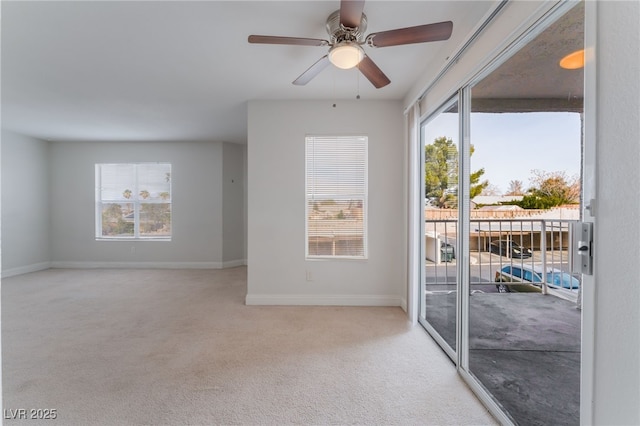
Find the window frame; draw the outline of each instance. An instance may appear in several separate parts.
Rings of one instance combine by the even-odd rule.
[[[316,134],[307,134],[305,137],[305,201],[305,260],[368,260],[368,177],[369,137],[365,134],[320,135]],[[363,160],[364,172],[362,194],[353,193],[351,198],[348,198],[343,195],[335,194],[335,199],[357,199],[362,201],[362,255],[310,254],[309,250],[310,238],[309,232],[310,230],[310,207],[315,193],[310,194],[309,187],[309,176],[308,163],[310,144],[310,140],[333,139],[348,141],[364,140],[364,158]],[[332,195],[327,193],[325,196]]]
[[[173,195],[173,188],[171,176],[172,170],[172,164],[168,162],[111,162],[107,163],[95,163],[95,241],[161,241],[166,242],[172,240],[173,234],[172,221],[173,223],[173,207],[172,203]],[[102,166],[132,166],[134,171],[133,176],[133,181],[131,187],[132,198],[123,200],[119,198],[102,198]],[[138,196],[142,189],[140,185],[140,166],[150,166],[148,165],[168,166],[170,178],[168,182],[169,188],[169,199],[160,201],[158,200],[147,200]],[[109,204],[131,204],[133,208],[133,234],[129,236],[120,234],[113,236],[103,235],[102,221],[103,207]],[[151,204],[165,204],[169,205],[169,222],[170,234],[155,236],[142,233],[140,227],[142,206]]]

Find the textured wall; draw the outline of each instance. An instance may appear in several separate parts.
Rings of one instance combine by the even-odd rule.
[[[248,303],[268,304],[405,305],[406,279],[406,199],[403,188],[405,174],[403,116],[400,102],[370,102],[362,101],[339,101],[334,109],[330,101],[299,102],[275,101],[256,101],[249,104],[248,172]],[[306,134],[325,135],[366,135],[369,139],[369,217],[368,224],[369,258],[365,260],[305,260],[305,138]]]
[[[2,272],[4,276],[46,268],[50,259],[50,234],[49,227],[50,213],[49,206],[50,198],[48,152],[50,143],[2,130],[2,162],[1,166],[2,182]]]
[[[233,264],[240,264],[244,262],[245,258],[245,218],[243,214],[245,203],[245,155],[246,145],[223,143],[223,174],[222,178],[223,184],[223,262],[230,262]]]
[[[640,200],[638,188],[640,184],[640,82],[640,3],[636,1],[623,2],[598,2],[597,16],[596,73],[597,82],[596,159],[597,172],[595,246],[595,363],[594,424],[640,424],[640,281],[638,277],[638,265],[640,258]]]
[[[188,142],[132,143],[65,143],[57,142],[51,144],[52,226],[52,260],[56,266],[127,265],[217,267],[222,266],[223,248],[222,211],[223,198],[222,189],[223,143]],[[145,241],[95,241],[94,168],[96,163],[111,162],[157,162],[172,163],[172,238],[171,242]]]

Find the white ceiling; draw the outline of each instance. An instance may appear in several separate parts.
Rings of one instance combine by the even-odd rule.
[[[276,35],[327,39],[325,22],[328,15],[339,8],[339,0],[327,1],[251,1],[172,2],[154,1],[2,2],[2,126],[13,131],[52,141],[160,141],[201,140],[246,143],[247,133],[246,104],[251,99],[354,99],[358,92],[363,100],[402,99],[425,72],[440,69],[449,55],[459,47],[468,34],[494,3],[490,1],[367,1],[364,10],[368,18],[368,33],[449,20],[454,22],[452,38],[448,41],[373,49],[366,46],[367,53],[392,81],[390,85],[377,90],[356,70],[326,69],[306,86],[295,86],[290,83],[326,52],[326,47],[266,45],[248,44],[248,34]]]

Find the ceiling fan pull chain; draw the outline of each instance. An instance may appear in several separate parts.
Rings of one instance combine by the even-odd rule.
[[[333,102],[332,106],[335,108],[337,104],[336,103],[336,72],[334,69],[332,72],[332,94]]]

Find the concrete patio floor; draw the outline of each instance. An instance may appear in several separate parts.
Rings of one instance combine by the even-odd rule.
[[[536,293],[472,293],[470,298],[469,353],[469,370],[512,418],[516,424],[537,425],[561,424],[566,425],[579,425],[580,377],[580,342],[581,314],[574,303],[553,296]],[[426,295],[426,319],[447,342],[455,342],[455,318],[456,292],[431,294]]]

